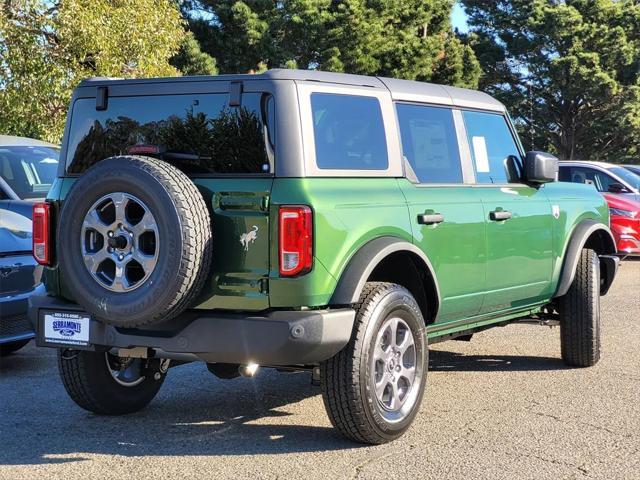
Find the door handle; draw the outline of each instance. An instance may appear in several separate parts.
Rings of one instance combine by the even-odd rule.
[[[512,218],[512,213],[508,211],[497,210],[495,211],[490,212],[490,219],[493,221],[504,221]]]
[[[433,225],[438,224],[443,222],[445,218],[443,214],[437,213],[430,214],[422,214],[418,215],[417,220],[419,224],[428,225]]]

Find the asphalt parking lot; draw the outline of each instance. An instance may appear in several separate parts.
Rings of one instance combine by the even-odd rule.
[[[68,398],[58,378],[54,352],[30,346],[0,362],[0,478],[166,478],[355,478],[512,479],[516,478],[579,479],[587,478],[640,479],[640,261],[625,261],[611,293],[602,300],[604,353],[601,362],[592,369],[567,369],[559,359],[559,330],[531,325],[513,325],[477,334],[471,342],[447,342],[432,346],[428,389],[420,412],[411,430],[400,441],[380,447],[364,447],[344,441],[334,433],[326,416],[318,387],[311,386],[309,376],[264,370],[254,379],[217,380],[201,365],[187,365],[171,370],[160,394],[145,411],[125,417],[99,417],[81,410]]]

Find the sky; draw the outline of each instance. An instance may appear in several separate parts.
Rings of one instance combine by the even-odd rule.
[[[463,9],[460,4],[457,2],[455,2],[451,17],[452,26],[457,29],[462,33],[466,33],[468,30],[467,17]]]

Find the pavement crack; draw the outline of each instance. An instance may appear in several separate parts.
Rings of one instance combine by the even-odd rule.
[[[632,438],[633,435],[619,432],[609,429],[609,428],[586,422],[574,419],[565,419],[556,415],[550,414],[548,413],[532,411],[530,410],[533,414],[538,416],[550,418],[561,423],[566,424],[571,424],[580,425],[592,428],[601,431],[606,432],[612,435],[619,436],[625,438]]]
[[[359,463],[353,467],[353,473],[350,478],[350,480],[355,480],[360,477],[365,467],[371,463],[377,461],[382,460],[386,458],[396,454],[400,452],[404,452],[407,450],[404,448],[396,448],[387,452],[378,455],[374,455],[368,456]],[[408,449],[409,451],[414,449],[416,445],[410,445]]]

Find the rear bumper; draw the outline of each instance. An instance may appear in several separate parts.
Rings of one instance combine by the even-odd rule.
[[[235,363],[254,363],[277,366],[311,364],[330,358],[342,349],[350,339],[355,316],[354,310],[348,309],[302,311],[277,311],[261,314],[236,314],[191,310],[164,324],[150,328],[130,329],[117,328],[91,319],[88,347],[70,347],[45,341],[42,334],[45,311],[83,313],[82,307],[52,297],[36,296],[30,299],[29,317],[36,328],[36,341],[38,346],[61,348],[79,348],[93,350],[103,350],[107,348],[125,348],[146,347],[162,352],[178,354],[191,354],[206,362]]]
[[[44,288],[41,283],[35,288],[27,292],[0,297],[0,344],[15,342],[34,338],[35,334],[27,315],[28,307],[28,300],[31,295],[44,293]]]

